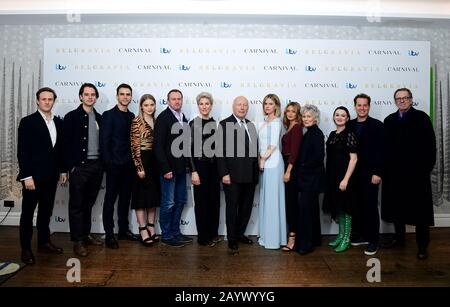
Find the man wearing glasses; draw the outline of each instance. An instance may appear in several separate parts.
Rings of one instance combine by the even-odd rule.
[[[417,258],[422,260],[428,257],[427,249],[430,239],[429,227],[434,225],[434,218],[430,175],[436,160],[436,142],[434,130],[429,116],[425,112],[412,108],[413,98],[411,91],[405,87],[395,91],[394,95],[395,103],[398,109],[395,113],[390,114],[384,121],[384,167],[385,173],[383,178],[382,195],[382,219],[395,225],[395,234],[392,240],[384,245],[384,248],[403,247],[405,243],[405,224],[416,226],[416,240],[418,248]]]

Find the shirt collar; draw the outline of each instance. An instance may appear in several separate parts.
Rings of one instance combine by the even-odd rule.
[[[38,109],[38,111],[41,115],[45,121],[49,121],[45,115],[42,111]],[[54,117],[54,115],[52,112],[51,116],[50,121],[53,121]]]
[[[178,114],[178,115],[182,120],[183,116],[182,118],[183,115],[181,111],[176,111],[168,105],[168,107],[171,111],[172,113],[177,114]]]
[[[246,123],[245,118],[243,119],[239,119],[233,112],[233,115],[238,123],[239,123],[240,125],[242,120],[244,124]]]

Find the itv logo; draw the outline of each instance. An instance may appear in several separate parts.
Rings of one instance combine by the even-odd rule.
[[[221,82],[220,85],[222,88],[229,88],[233,85],[231,83],[223,82]]]
[[[419,56],[419,52],[413,51],[414,50],[409,50],[408,53],[409,56]]]
[[[298,51],[294,49],[286,48],[285,50],[286,54],[290,55],[294,55],[297,54]]]
[[[308,65],[306,66],[305,67],[305,71],[310,72],[315,72],[317,69],[317,67],[313,67],[313,66]]]
[[[54,217],[55,222],[59,223],[63,223],[67,220],[66,219],[59,216],[55,216],[55,219]]]
[[[106,85],[107,84],[100,81],[95,81],[94,83],[96,87],[105,87]]]
[[[162,47],[164,48],[160,48],[160,53],[163,54],[169,54],[171,53],[171,49],[166,48]]]
[[[355,89],[357,88],[357,84],[354,84],[349,82],[347,83],[346,84],[346,88],[349,89]]]
[[[180,64],[182,65],[178,65],[180,66],[178,67],[180,71],[189,71],[191,67],[183,64]]]
[[[59,64],[56,64],[55,67],[56,70],[66,70],[67,66]]]
[[[161,105],[167,105],[167,101],[163,98],[159,99],[160,106]]]

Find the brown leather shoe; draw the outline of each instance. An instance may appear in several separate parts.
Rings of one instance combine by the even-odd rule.
[[[55,254],[61,254],[63,253],[63,249],[59,247],[58,247],[51,242],[48,242],[48,243],[38,246],[38,252],[50,253]]]
[[[86,257],[88,254],[88,252],[84,245],[85,244],[81,241],[74,243],[73,250],[75,254],[82,257]]]
[[[22,250],[21,254],[21,258],[22,262],[28,265],[31,265],[35,263],[35,258],[31,250]]]
[[[99,246],[103,245],[103,242],[95,237],[91,235],[89,235],[85,238],[84,243],[84,244],[89,245]]]

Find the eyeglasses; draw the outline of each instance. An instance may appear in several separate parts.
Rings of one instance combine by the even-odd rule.
[[[404,101],[411,99],[413,97],[408,96],[406,97],[399,97],[395,98],[396,103],[397,102]]]

